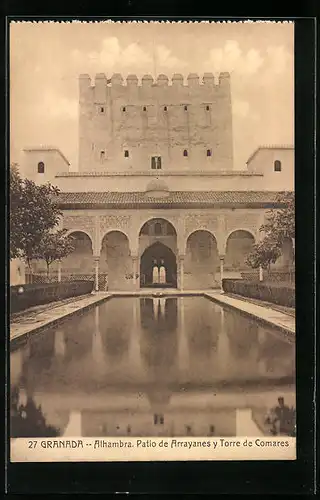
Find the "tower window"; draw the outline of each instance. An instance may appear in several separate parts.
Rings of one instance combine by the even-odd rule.
[[[211,149],[207,149],[206,155],[208,156],[206,157],[211,157],[212,156],[212,152]]]
[[[206,106],[206,111],[209,111],[210,109],[209,105]]]
[[[151,157],[151,169],[161,169],[161,157],[159,156],[155,156]]]
[[[184,107],[184,111],[187,111],[188,110],[188,106],[186,104]]]
[[[274,171],[276,172],[280,172],[282,169],[281,161],[277,160],[275,160],[274,165]]]
[[[43,174],[45,169],[45,167],[44,162],[40,161],[42,162],[39,162],[37,168],[38,166],[38,173],[39,173]]]
[[[122,110],[124,113],[126,111],[126,107],[123,107]]]
[[[164,106],[164,110],[166,113],[167,109],[167,106]]]
[[[127,150],[124,151],[124,156],[125,158],[129,158],[129,151]]]
[[[143,109],[144,113],[146,111],[146,107],[144,105]]]
[[[186,157],[188,157],[188,151],[185,149],[183,152],[183,156]]]

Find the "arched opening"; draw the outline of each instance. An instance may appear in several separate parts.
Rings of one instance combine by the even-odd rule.
[[[236,230],[229,235],[226,246],[226,252],[224,266],[224,271],[240,272],[248,269],[250,267],[245,263],[246,259],[252,248],[255,242],[253,235],[249,231],[241,230]]]
[[[203,230],[197,230],[189,235],[187,240],[184,273],[184,285],[186,289],[208,289],[219,285],[217,280],[216,282],[216,273],[219,268],[219,259],[216,239],[209,231]]]
[[[140,270],[140,286],[152,286],[161,287],[170,286],[177,287],[177,265],[176,261],[177,245],[177,237],[176,230],[170,222],[161,218],[155,218],[146,222],[141,228],[139,235],[139,255],[141,255]]]
[[[74,251],[62,260],[62,276],[68,275],[68,278],[89,279],[93,279],[94,267],[92,242],[89,236],[85,233],[81,231],[75,231],[70,233],[73,239],[72,243],[74,247]]]
[[[140,264],[140,286],[145,287],[177,287],[177,267],[176,256],[172,250],[161,242],[155,242],[142,253]]]
[[[100,290],[122,290],[132,288],[133,272],[128,237],[123,233],[119,231],[111,231],[104,236],[101,246],[100,261],[99,269],[101,274],[99,286]]]

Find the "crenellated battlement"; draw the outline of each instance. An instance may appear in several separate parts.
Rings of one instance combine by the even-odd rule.
[[[79,75],[80,87],[84,88],[100,86],[110,87],[114,86],[119,87],[162,87],[174,87],[178,86],[191,88],[198,87],[213,87],[218,88],[230,81],[230,74],[226,72],[221,72],[218,76],[207,72],[201,77],[196,73],[191,73],[185,77],[181,74],[173,74],[171,78],[164,74],[160,74],[154,79],[150,74],[146,74],[139,79],[137,75],[133,74],[129,74],[125,79],[120,73],[116,73],[109,77],[108,77],[103,73],[96,74],[94,80],[87,74],[83,74]]]

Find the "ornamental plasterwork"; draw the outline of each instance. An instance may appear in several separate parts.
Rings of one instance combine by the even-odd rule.
[[[207,230],[213,232],[219,230],[219,226],[218,217],[214,215],[207,215],[194,214],[185,216],[185,234],[187,235],[194,231],[199,230]]]
[[[260,214],[250,213],[246,213],[239,214],[229,214],[225,217],[226,221],[226,229],[228,233],[233,230],[249,229],[256,234],[260,226],[260,222],[261,218]]]
[[[108,231],[108,229],[117,230],[127,230],[130,228],[131,222],[131,216],[129,215],[101,215],[99,218],[100,229],[100,233],[102,233]]]
[[[70,216],[64,216],[63,219],[63,227],[68,230],[75,229],[78,231],[84,230],[92,234],[93,234],[95,225],[95,220],[94,216],[74,216],[68,215]]]

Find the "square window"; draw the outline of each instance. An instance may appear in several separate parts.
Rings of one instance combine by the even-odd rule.
[[[188,109],[189,108],[185,105],[184,107],[184,111],[187,111]]]
[[[209,111],[210,109],[209,105],[206,106],[206,111]]]
[[[105,110],[105,108],[104,107],[100,107],[100,113],[103,114]]]
[[[167,106],[164,106],[164,110],[166,113],[167,109]]]
[[[125,158],[129,158],[129,151],[127,150],[124,151],[124,156]]]
[[[207,149],[207,157],[211,157],[212,155],[212,153],[210,149]]]
[[[123,107],[122,110],[124,113],[126,111],[126,107]]]
[[[144,105],[143,109],[144,113],[146,111],[146,107]]]

